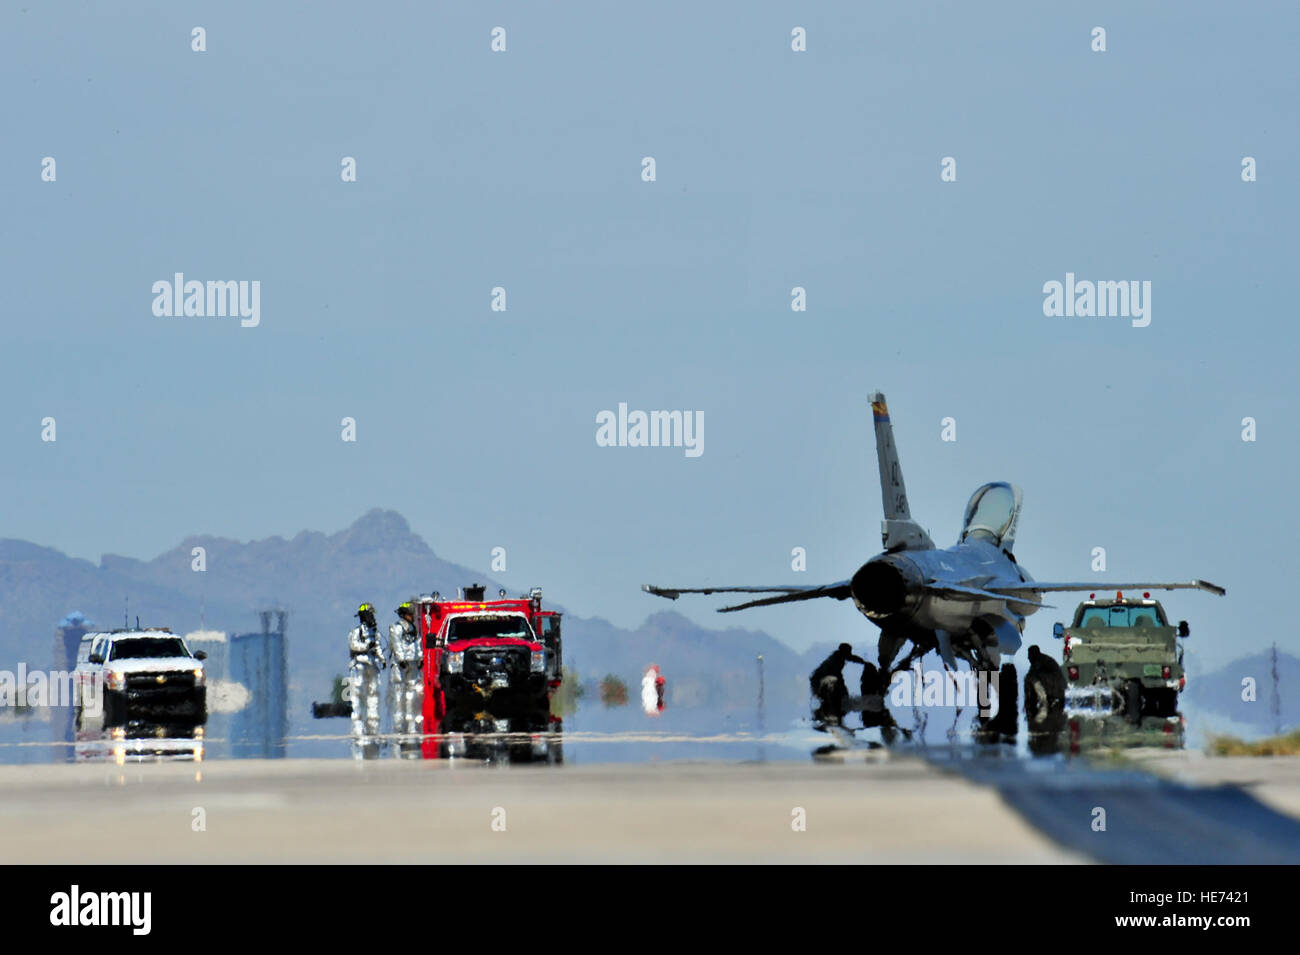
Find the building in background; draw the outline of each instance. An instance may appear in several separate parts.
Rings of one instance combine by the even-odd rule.
[[[52,674],[63,672],[71,673],[77,665],[77,654],[81,639],[93,625],[80,611],[72,611],[65,616],[56,627],[54,635],[51,670]],[[75,708],[70,705],[50,707],[50,723],[52,740],[55,744],[53,759],[57,762],[63,761],[70,762],[74,759],[74,732]]]
[[[235,758],[284,758],[288,727],[287,692],[287,648],[285,634],[286,610],[277,609],[260,612],[262,631],[234,635],[229,639],[225,670],[228,680],[247,690],[247,701],[231,713],[229,731],[229,755]]]
[[[228,659],[229,641],[227,632],[212,630],[197,630],[185,634],[184,639],[192,653],[203,652],[207,655],[204,664],[207,716],[204,733],[206,739],[205,755],[211,757],[228,758],[232,713],[248,703],[248,689],[230,680]]]

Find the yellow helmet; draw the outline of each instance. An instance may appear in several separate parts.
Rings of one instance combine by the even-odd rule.
[[[398,606],[395,611],[399,616],[403,616],[409,614],[413,616],[413,604],[409,601],[405,601]]]
[[[359,617],[368,612],[373,614],[374,608],[370,603],[362,603],[358,608],[356,615]]]

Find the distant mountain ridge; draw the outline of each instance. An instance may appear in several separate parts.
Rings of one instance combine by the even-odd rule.
[[[201,601],[206,628],[237,632],[259,630],[258,611],[277,605],[288,610],[290,733],[321,732],[309,716],[310,701],[327,698],[334,676],[347,670],[344,638],[360,601],[375,602],[386,625],[396,604],[416,592],[454,594],[459,586],[478,581],[494,593],[501,585],[489,575],[441,558],[395,511],[374,509],[334,534],[305,530],[288,539],[277,536],[245,542],[212,535],[192,535],[150,561],[108,554],[96,564],[29,541],[0,539],[0,669],[50,667],[54,627],[71,611],[81,611],[99,628],[122,626],[125,597],[129,596],[131,622],[170,626],[179,633],[199,629]],[[800,653],[763,631],[737,628],[707,630],[670,609],[652,614],[636,629],[622,629],[601,618],[584,618],[565,605],[565,658],[586,683],[613,672],[634,687],[647,665],[657,663],[668,677],[671,705],[741,713],[752,711],[759,692],[761,654],[764,700],[785,712],[807,710],[807,675],[839,641],[822,642]],[[1190,680],[1184,698],[1189,705],[1265,733],[1273,730],[1271,657],[1257,653]],[[1288,688],[1300,686],[1300,658],[1279,651],[1282,728],[1300,726],[1300,693],[1287,695]],[[874,658],[874,632],[845,635],[861,655]],[[1242,679],[1254,679],[1256,702],[1242,701]],[[206,571],[191,568],[194,547],[205,548]]]
[[[290,732],[310,732],[309,702],[327,697],[334,675],[346,671],[345,633],[352,625],[357,604],[375,601],[385,628],[397,603],[417,592],[439,591],[448,596],[471,581],[485,584],[492,594],[501,586],[487,574],[443,559],[395,511],[373,509],[336,534],[303,531],[289,539],[277,536],[246,542],[210,535],[190,536],[150,561],[108,554],[97,564],[22,540],[0,540],[0,669],[25,661],[30,669],[50,667],[54,627],[69,611],[81,611],[99,628],[122,626],[125,598],[129,596],[131,622],[168,626],[181,633],[199,629],[201,604],[204,626],[231,632],[259,630],[257,611],[277,605],[288,610]],[[625,630],[599,618],[582,618],[565,607],[565,659],[587,680],[612,672],[632,683],[652,661],[665,669],[675,700],[711,705],[749,705],[758,696],[758,654],[763,654],[765,693],[771,701],[801,699],[807,668],[801,655],[766,633],[739,629],[705,630],[673,611],[654,613],[636,630]],[[195,548],[204,548],[205,571],[192,570]]]
[[[1279,728],[1284,731],[1300,726],[1300,663],[1300,658],[1279,649],[1277,655],[1279,713],[1274,714],[1273,662],[1271,652],[1254,654],[1238,659],[1214,671],[1189,679],[1183,697],[1187,702],[1208,712],[1226,717],[1237,723],[1268,735]],[[1253,683],[1253,700],[1242,698],[1249,695],[1247,680]]]

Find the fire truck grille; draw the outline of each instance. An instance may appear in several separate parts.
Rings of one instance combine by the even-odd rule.
[[[477,683],[489,681],[495,676],[506,676],[513,682],[518,678],[527,676],[529,668],[529,653],[526,647],[480,647],[466,650],[464,662],[464,675],[467,680]]]

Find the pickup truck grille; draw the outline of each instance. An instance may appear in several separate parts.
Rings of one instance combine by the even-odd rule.
[[[126,676],[126,689],[131,690],[184,689],[194,688],[195,680],[193,673],[186,671],[170,671],[161,673],[131,673]]]

